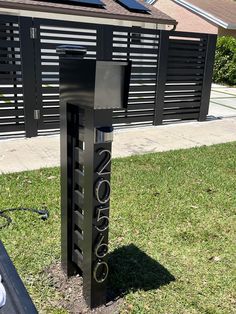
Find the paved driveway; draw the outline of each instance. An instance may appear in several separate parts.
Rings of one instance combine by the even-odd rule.
[[[217,84],[213,84],[212,88],[211,97],[211,101],[209,111],[209,116],[219,118],[232,117],[236,117],[236,87],[234,88],[227,87],[220,85]]]

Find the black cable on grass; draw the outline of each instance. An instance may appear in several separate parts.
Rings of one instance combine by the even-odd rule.
[[[49,211],[46,209],[42,209],[40,210],[32,208],[25,208],[22,207],[18,208],[14,208],[4,209],[0,211],[0,219],[1,217],[5,219],[5,223],[4,223],[0,225],[0,229],[7,227],[11,224],[12,220],[6,213],[6,212],[21,211],[28,211],[39,214],[41,219],[43,220],[47,220],[49,217]]]

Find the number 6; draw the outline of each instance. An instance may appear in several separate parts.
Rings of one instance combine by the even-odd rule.
[[[94,249],[95,254],[99,259],[103,258],[107,255],[108,251],[108,245],[106,243],[102,243],[104,239],[104,235],[103,237],[102,235],[99,241],[95,247],[95,251]]]

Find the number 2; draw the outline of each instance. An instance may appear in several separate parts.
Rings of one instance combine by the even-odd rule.
[[[97,174],[99,175],[103,175],[111,173],[105,170],[107,166],[108,166],[111,161],[111,152],[109,150],[103,149],[99,151],[98,155],[101,156],[103,154],[105,154],[105,157],[104,158],[98,167]]]

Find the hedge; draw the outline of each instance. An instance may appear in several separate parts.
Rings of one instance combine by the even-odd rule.
[[[236,39],[228,36],[218,37],[216,52],[215,61],[213,80],[216,83],[222,83],[230,85],[236,85]]]

